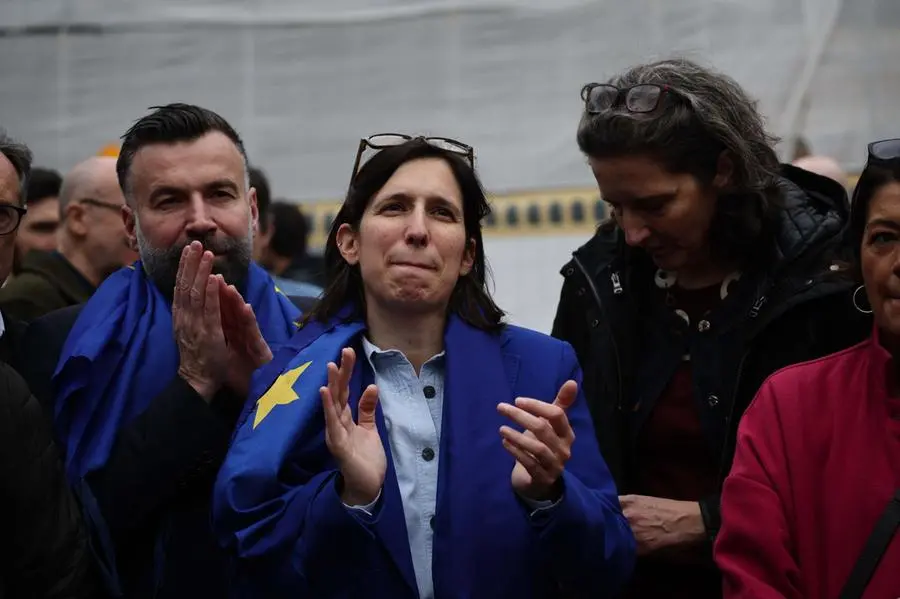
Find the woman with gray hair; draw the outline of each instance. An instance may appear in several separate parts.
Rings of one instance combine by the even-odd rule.
[[[754,103],[733,79],[686,60],[668,60],[634,67],[604,83],[590,83],[583,88],[584,109],[577,137],[612,216],[561,270],[565,278],[553,334],[573,344],[584,371],[584,387],[603,454],[617,480],[622,507],[637,538],[639,559],[628,597],[721,597],[721,582],[711,558],[711,545],[719,528],[719,497],[722,479],[730,469],[738,421],[762,382],[777,369],[852,345],[866,335],[870,324],[853,308],[852,283],[843,277],[844,233],[849,215],[845,192],[836,182],[780,163]]]

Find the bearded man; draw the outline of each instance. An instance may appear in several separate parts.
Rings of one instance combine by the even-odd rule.
[[[255,190],[248,186],[248,160],[240,136],[222,117],[197,105],[173,104],[156,108],[126,131],[115,170],[126,201],[122,213],[130,244],[140,253],[140,261],[109,276],[86,304],[54,312],[32,323],[26,335],[33,358],[26,377],[53,417],[70,481],[80,496],[92,536],[92,547],[113,596],[173,598],[190,597],[224,598],[229,594],[226,556],[216,545],[208,525],[211,487],[246,398],[251,372],[271,358],[269,344],[286,341],[294,332],[299,310],[276,290],[270,276],[251,262],[253,235],[258,219]]]

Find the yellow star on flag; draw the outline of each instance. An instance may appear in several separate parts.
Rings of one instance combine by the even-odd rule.
[[[257,409],[253,425],[254,430],[268,416],[275,406],[280,405],[287,405],[299,399],[299,397],[292,387],[306,369],[311,365],[312,361],[308,361],[295,368],[281,374],[269,389],[257,402]]]

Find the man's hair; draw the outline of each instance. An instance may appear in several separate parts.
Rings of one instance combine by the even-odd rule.
[[[249,179],[249,187],[255,188],[256,192],[259,228],[261,233],[267,233],[269,226],[269,214],[271,202],[271,188],[267,177],[263,171],[257,167],[250,167],[248,175]]]
[[[245,165],[245,173],[249,176],[247,155],[241,138],[231,125],[222,117],[211,110],[194,105],[179,103],[150,107],[151,113],[136,121],[122,137],[122,144],[116,166],[118,181],[125,197],[130,201],[130,172],[133,160],[137,152],[145,146],[156,144],[169,144],[194,141],[211,132],[220,132],[230,139],[242,155]]]
[[[7,135],[5,131],[0,128],[0,153],[8,159],[12,165],[18,177],[20,185],[18,201],[20,205],[25,205],[27,194],[28,182],[32,166],[33,155],[30,149],[24,144],[16,141]]]
[[[46,199],[59,197],[62,184],[62,176],[56,170],[39,167],[34,167],[31,171],[28,181],[26,197],[28,205],[34,205]]]
[[[272,216],[271,221],[273,232],[269,242],[269,249],[277,255],[295,260],[303,257],[306,252],[309,227],[305,216],[300,210],[299,206],[283,201],[277,201],[271,205],[270,210]]]

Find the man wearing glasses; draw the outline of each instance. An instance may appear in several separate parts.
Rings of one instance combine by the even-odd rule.
[[[77,503],[67,483],[45,414],[16,368],[23,360],[13,360],[20,356],[23,325],[0,313],[0,407],[0,502],[5,507],[0,515],[6,558],[0,561],[0,595],[48,599],[60,597],[80,598],[97,597],[98,588],[85,529]],[[26,184],[31,165],[31,153],[27,147],[11,140],[0,130],[0,282],[11,274],[18,227],[26,210],[24,203]]]
[[[92,157],[73,168],[64,178],[60,192],[60,214],[61,222],[57,238],[57,250],[52,252],[32,252],[25,259],[20,273],[0,291],[0,309],[14,317],[28,322],[52,311],[86,302],[104,279],[113,272],[137,259],[137,253],[129,246],[121,214],[124,198],[117,180],[115,157]]]

